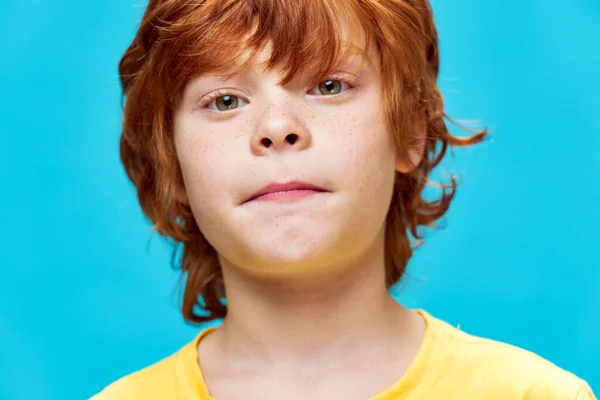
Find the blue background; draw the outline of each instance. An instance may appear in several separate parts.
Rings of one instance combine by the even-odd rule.
[[[0,7],[0,184],[0,399],[84,399],[114,380],[174,352],[199,331],[184,324],[180,316],[175,288],[178,274],[169,267],[170,248],[156,236],[147,247],[151,228],[140,212],[133,188],[126,179],[118,158],[120,117],[117,63],[139,24],[145,3],[119,0],[95,2],[2,0]],[[462,174],[462,183],[443,230],[432,233],[409,267],[414,278],[407,280],[399,297],[410,307],[422,307],[469,332],[523,346],[576,373],[600,391],[600,290],[600,255],[597,245],[600,220],[600,87],[599,82],[600,0],[505,0],[501,1],[439,0],[433,4],[441,38],[442,67],[440,85],[446,97],[447,111],[457,119],[480,119],[495,131],[492,141],[471,149],[458,149],[444,168]]]

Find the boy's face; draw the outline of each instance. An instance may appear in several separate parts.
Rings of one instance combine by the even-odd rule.
[[[392,194],[395,170],[404,171],[406,163],[397,157],[391,133],[387,130],[376,54],[371,49],[368,55],[370,63],[364,63],[361,70],[355,71],[361,60],[359,56],[352,59],[337,74],[323,79],[315,86],[301,76],[284,87],[276,86],[280,76],[276,71],[265,70],[255,63],[253,69],[228,81],[221,81],[216,75],[206,74],[194,79],[186,88],[174,118],[176,148],[190,205],[200,230],[219,254],[223,268],[231,266],[256,274],[297,276],[351,263],[378,245],[383,252],[385,221]],[[302,180],[328,190],[293,200],[246,200],[269,183],[283,183]],[[266,47],[256,62],[266,60],[270,51]],[[219,90],[218,97],[206,103],[203,99]]]

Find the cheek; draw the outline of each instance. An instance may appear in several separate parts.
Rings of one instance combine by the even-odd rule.
[[[195,218],[201,230],[208,225],[218,224],[219,217],[217,204],[223,200],[225,194],[230,190],[228,178],[233,174],[232,168],[227,162],[228,158],[227,146],[218,144],[209,140],[211,131],[200,134],[190,129],[182,129],[176,133],[176,146],[178,159],[180,163],[186,192]]]
[[[391,193],[395,171],[395,154],[393,140],[385,125],[382,113],[376,110],[363,110],[352,117],[348,117],[337,138],[336,145],[332,146],[331,154],[336,160],[335,164],[340,168],[336,171],[343,179],[342,186],[353,189],[362,196],[387,196],[387,192]]]
[[[392,196],[395,173],[395,154],[392,138],[379,111],[365,107],[355,111],[354,115],[346,115],[335,128],[328,131],[323,136],[331,138],[322,157],[323,163],[322,172],[336,183],[340,193],[335,198],[337,202],[330,216],[331,225],[335,236],[345,248],[364,248],[365,243],[371,243],[381,230],[388,212]]]

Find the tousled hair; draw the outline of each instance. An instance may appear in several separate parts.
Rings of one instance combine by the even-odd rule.
[[[175,243],[173,261],[180,266],[185,280],[182,307],[183,317],[190,322],[203,322],[225,317],[227,309],[224,303],[225,289],[217,254],[197,226],[186,196],[173,138],[173,115],[190,80],[203,73],[223,71],[224,75],[237,73],[235,66],[243,51],[254,51],[241,68],[253,61],[253,57],[269,42],[273,47],[266,68],[277,68],[283,72],[281,85],[308,71],[315,77],[327,77],[355,47],[345,45],[339,31],[343,18],[364,35],[367,46],[375,46],[379,59],[382,93],[387,125],[392,133],[398,150],[405,152],[414,144],[413,119],[418,113],[426,119],[425,155],[412,172],[404,174],[396,173],[393,196],[387,215],[385,243],[385,279],[388,288],[400,281],[413,250],[409,234],[421,243],[420,226],[430,227],[446,213],[458,186],[453,176],[438,198],[426,200],[423,194],[430,173],[443,159],[449,146],[468,146],[482,141],[488,131],[471,131],[471,137],[456,137],[449,132],[446,121],[451,121],[444,111],[443,100],[437,84],[439,68],[438,39],[431,8],[427,0],[236,0],[150,0],[136,35],[120,60],[119,71],[122,88],[123,123],[120,144],[121,159],[129,178],[135,186],[142,210],[154,225],[154,230]]]

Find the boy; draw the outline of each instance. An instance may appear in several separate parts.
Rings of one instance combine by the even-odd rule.
[[[442,98],[436,84],[439,65],[437,34],[427,0],[151,0],[136,37],[121,60],[120,71],[125,101],[121,159],[138,192],[140,204],[158,232],[184,246],[180,265],[186,277],[182,311],[186,321],[201,322],[224,318],[221,327],[203,330],[196,339],[172,356],[111,385],[93,399],[377,399],[594,399],[586,382],[524,350],[466,334],[422,311],[407,310],[393,299],[387,290],[401,279],[412,251],[410,235],[419,241],[418,226],[430,226],[446,213],[456,188],[454,180],[439,199],[427,202],[422,195],[430,171],[442,160],[448,145],[470,145],[482,141],[485,130],[465,139],[452,136],[445,125]]]

